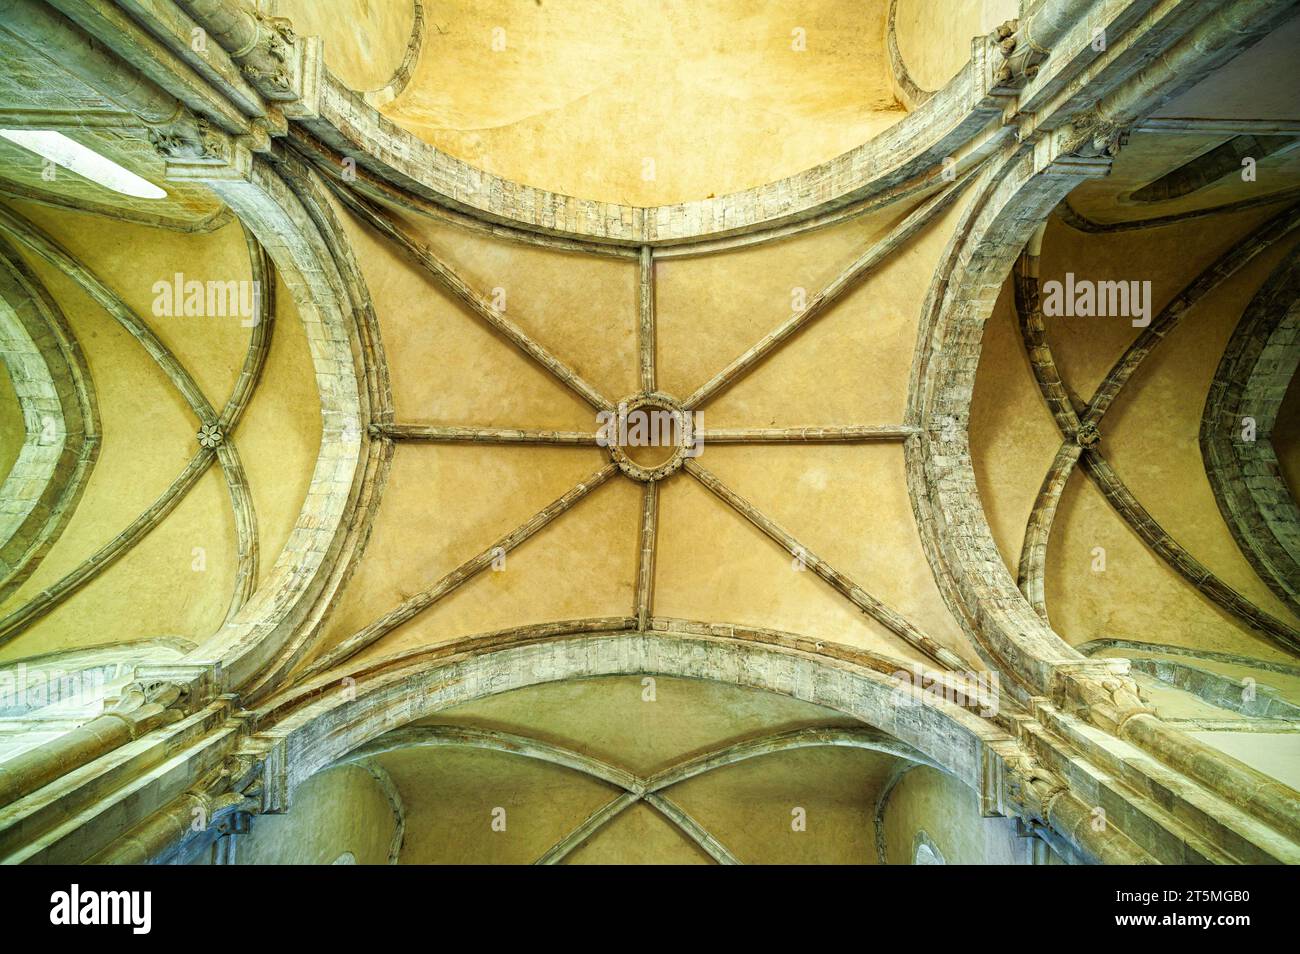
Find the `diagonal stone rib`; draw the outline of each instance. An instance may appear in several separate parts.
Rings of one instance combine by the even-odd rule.
[[[226,438],[214,451],[202,447],[178,477],[128,527],[67,574],[0,621],[0,644],[7,642],[55,608],[119,559],[175,509],[215,459],[218,463],[230,496],[237,536],[237,566],[235,587],[227,619],[237,611],[256,586],[258,551],[256,515],[247,478],[234,443]],[[0,227],[48,263],[71,278],[145,349],[203,425],[215,425],[228,437],[249,404],[269,352],[274,293],[265,291],[242,370],[222,411],[218,415],[189,372],[133,309],[111,288],[47,234],[13,210],[0,205]],[[253,277],[263,282],[262,289],[274,288],[271,260],[249,232],[245,230]]]
[[[372,431],[378,435],[395,441],[408,442],[509,444],[519,443],[570,446],[598,446],[596,432],[542,430],[513,428],[447,425],[391,424],[378,423],[372,426]]]
[[[597,810],[545,852],[534,864],[540,865],[557,865],[625,810],[641,800],[641,796],[631,791],[623,793]]]
[[[588,755],[531,737],[472,726],[419,726],[395,730],[350,753],[343,762],[357,762],[400,749],[415,747],[461,746],[508,753],[557,765],[582,773],[624,790],[623,794],[601,808],[543,855],[537,864],[555,864],[628,807],[643,798],[666,817],[714,859],[726,864],[739,863],[721,843],[678,806],[662,796],[646,794],[644,781],[632,773]]]
[[[1040,390],[1061,432],[1069,437],[1079,431],[1080,421],[1070,394],[1061,377],[1047,340],[1039,286],[1039,256],[1036,248],[1024,253],[1017,263],[1014,276],[1015,307],[1019,317],[1020,328],[1027,354]],[[1042,233],[1040,228],[1031,244],[1031,248],[1040,241]]]
[[[1093,396],[1084,415],[1084,422],[1096,425],[1146,356],[1173,330],[1192,306],[1277,241],[1283,238],[1300,226],[1300,204],[1295,204],[1275,216],[1221,256],[1178,293],[1138,336],[1112,368]]]
[[[637,795],[644,788],[641,780],[632,773],[591,756],[535,738],[493,729],[458,725],[434,725],[430,726],[409,726],[388,732],[368,744],[349,753],[343,762],[358,762],[401,749],[417,747],[467,747],[502,752],[561,766],[584,774]]]
[[[55,583],[38,593],[19,608],[0,621],[0,646],[10,640],[48,613],[121,557],[172,512],[215,459],[215,452],[202,447],[182,472],[150,506],[119,534]]]
[[[409,599],[331,649],[301,674],[299,681],[311,678],[346,660],[412,619],[488,567],[498,551],[507,553],[533,536],[620,471],[615,464],[609,463],[544,508],[524,523],[443,577],[427,589]]]
[[[1055,211],[1063,222],[1072,229],[1087,233],[1112,233],[1139,230],[1160,227],[1200,218],[1228,213],[1234,213],[1262,206],[1275,204],[1293,199],[1300,195],[1300,189],[1287,189],[1248,199],[1199,209],[1147,218],[1106,223],[1094,221],[1073,208],[1067,200],[1063,200]]]
[[[650,393],[656,391],[656,319],[653,251],[647,244],[640,249],[638,338],[639,363],[642,392]]]
[[[877,241],[809,301],[804,309],[788,318],[766,336],[707,381],[683,402],[683,407],[689,411],[697,408],[737,382],[780,346],[827,311],[830,307],[922,229],[952,205],[973,177],[968,171],[963,177],[943,191],[927,199],[911,212],[884,237]]]
[[[1081,465],[1093,480],[1107,501],[1152,551],[1162,558],[1167,565],[1213,602],[1227,610],[1251,627],[1268,636],[1291,653],[1300,655],[1300,632],[1265,612],[1220,579],[1169,535],[1148,511],[1135,498],[1097,450],[1091,448],[1080,457]]]
[[[121,297],[52,238],[32,223],[7,207],[0,206],[0,226],[45,261],[77,282],[90,297],[139,342],[180,394],[192,412],[202,424],[216,424],[217,416],[210,403],[190,374],[173,353]]]
[[[1050,533],[1062,494],[1082,450],[1076,442],[1064,442],[1058,451],[1040,489],[1027,523],[1018,570],[1017,586],[1034,609],[1045,622],[1049,619],[1045,600],[1045,569]]]
[[[624,790],[621,794],[598,809],[543,854],[536,864],[557,864],[630,806],[644,799],[719,862],[730,864],[740,863],[718,841],[683,810],[658,792],[694,777],[761,756],[811,747],[847,747],[883,753],[913,764],[934,765],[933,761],[911,746],[873,727],[810,726],[723,744],[711,750],[681,760],[645,779],[616,765],[544,740],[493,729],[459,725],[424,725],[394,729],[348,753],[335,764],[359,763],[397,750],[424,747],[470,747],[506,753],[562,766]]]
[[[684,810],[669,799],[658,794],[646,793],[644,800],[680,829],[689,838],[718,863],[724,865],[738,865],[742,863],[717,839]]]
[[[1140,334],[1114,365],[1080,416],[1059,406],[1066,389],[1060,382],[1050,348],[1041,332],[1042,318],[1038,293],[1038,250],[1033,243],[1017,265],[1015,304],[1034,376],[1066,440],[1045,480],[1027,526],[1021,556],[1018,585],[1040,614],[1045,615],[1045,553],[1057,504],[1075,459],[1079,462],[1108,503],[1153,552],[1208,599],[1293,653],[1300,649],[1300,631],[1264,612],[1198,561],[1167,532],[1130,492],[1094,445],[1098,435],[1096,426],[1146,356],[1174,329],[1192,306],[1275,242],[1300,227],[1300,203],[1277,214],[1213,262],[1175,296]],[[1068,461],[1068,447],[1087,444]]]
[[[381,234],[399,246],[457,300],[467,307],[475,316],[590,405],[599,410],[611,410],[612,404],[576,372],[493,307],[489,302],[471,288],[457,273],[435,256],[430,249],[410,236],[381,208],[326,179],[326,183],[333,194],[360,218]]]
[[[657,536],[658,508],[658,482],[652,481],[645,484],[643,495],[641,528],[639,538],[636,607],[635,613],[639,630],[646,630],[653,611],[653,594]]]
[[[714,475],[700,465],[696,459],[686,459],[685,469],[711,492],[789,553],[800,553],[809,568],[858,608],[943,668],[951,670],[970,669],[960,657],[920,631],[906,618],[884,605],[851,580],[800,544],[792,535],[727,487]]]
[[[679,762],[643,780],[646,793],[654,793],[700,775],[755,758],[781,752],[814,747],[845,747],[879,752],[928,766],[935,764],[916,749],[877,729],[865,726],[853,728],[823,727],[801,728],[727,745]]]
[[[881,425],[803,426],[776,428],[704,428],[697,432],[703,443],[727,444],[734,443],[844,443],[900,441],[921,432],[920,428],[910,425]]]

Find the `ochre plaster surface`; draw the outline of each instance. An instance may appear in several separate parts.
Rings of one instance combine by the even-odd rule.
[[[647,6],[638,2],[541,4],[480,0],[430,5],[427,42],[409,87],[383,111],[393,120],[452,155],[492,173],[560,193],[633,205],[659,205],[747,189],[807,169],[868,140],[905,115],[892,95],[884,43],[885,0],[864,4],[838,0],[744,3],[733,0]]]
[[[898,0],[895,23],[899,53],[910,77],[921,89],[935,91],[946,85],[970,59],[972,39],[992,32],[998,25],[1019,15],[1019,0]]]
[[[352,89],[365,92],[385,86],[403,61],[415,22],[415,6],[413,0],[261,0],[263,6],[276,16],[287,17],[292,21],[295,32],[303,36],[318,36],[323,39],[326,64],[333,73]],[[426,9],[436,9],[439,5],[426,1]]]
[[[947,864],[1024,864],[1027,841],[1017,838],[1010,818],[981,818],[976,794],[949,776],[927,767],[918,767],[905,774],[892,791],[885,811],[886,857],[890,864],[912,864],[916,834],[922,830],[939,850]]]
[[[250,834],[238,837],[238,864],[318,865],[335,863],[343,853],[350,853],[358,865],[386,864],[397,821],[391,804],[382,787],[365,767],[355,765],[343,765],[319,773],[296,790],[292,810],[284,814],[259,816],[254,823]]]
[[[607,463],[601,448],[400,443],[365,557],[328,626],[324,649],[350,636],[480,552]],[[698,461],[817,554],[975,666],[976,656],[948,612],[931,577],[908,501],[901,445],[806,444],[737,446],[705,443]],[[703,406],[704,427],[902,424],[921,303],[937,260],[960,213],[961,200],[751,374]],[[594,431],[596,412],[535,366],[368,228],[342,210],[370,290],[390,363],[397,422]],[[661,482],[654,609],[656,615],[775,628],[919,662],[918,653],[861,611],[682,471]],[[817,293],[906,213],[894,208],[838,226],[748,250],[654,263],[658,389],[683,399]],[[619,475],[505,558],[505,567],[482,573],[363,652],[363,659],[499,628],[577,617],[627,615],[633,611],[642,486]],[[636,364],[637,263],[531,248],[408,215],[402,223],[480,294],[503,304],[506,316],[615,402],[640,390]]]

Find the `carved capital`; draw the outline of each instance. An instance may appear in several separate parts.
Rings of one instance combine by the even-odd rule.
[[[995,70],[994,80],[998,86],[1011,89],[1019,89],[1038,74],[1040,65],[1047,57],[1050,51],[1034,42],[1028,33],[1027,24],[1015,19],[1006,21],[997,27],[992,35],[1003,58]]]
[[[244,47],[232,52],[232,56],[241,66],[241,72],[263,94],[277,100],[294,98],[293,82],[290,66],[291,53],[296,39],[291,22],[284,18],[269,16],[257,11],[244,11],[251,24],[247,32],[251,40]]]
[[[1036,820],[1047,822],[1053,802],[1068,791],[1068,787],[1061,777],[1043,767],[1038,760],[1028,755],[1018,755],[1006,759],[1006,783],[1008,799],[1022,814],[1023,818],[1028,821]]]
[[[1067,152],[1087,158],[1099,157],[1114,158],[1128,140],[1128,130],[1109,117],[1094,109],[1075,114],[1070,125],[1071,131]]]

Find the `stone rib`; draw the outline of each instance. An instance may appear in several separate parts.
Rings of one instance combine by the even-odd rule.
[[[450,295],[468,308],[476,317],[549,373],[562,384],[597,410],[609,410],[613,405],[576,372],[493,307],[490,303],[468,286],[458,274],[434,255],[430,249],[407,234],[391,217],[379,207],[326,179],[326,183],[333,194],[360,218],[378,232],[403,249],[412,260],[432,276]]]
[[[60,245],[33,224],[7,207],[0,206],[0,226],[45,261],[74,280],[98,304],[140,343],[180,394],[201,424],[216,424],[217,417],[210,403],[189,373],[170,350],[118,295]]]
[[[1143,360],[1178,324],[1191,307],[1261,253],[1300,226],[1300,203],[1284,210],[1221,256],[1176,295],[1138,336],[1112,368],[1094,394],[1084,415],[1083,422],[1096,425]]]
[[[246,358],[229,398],[219,417],[219,426],[224,434],[229,434],[238,423],[251,400],[268,358],[273,333],[275,309],[275,272],[269,256],[245,226],[244,234],[249,255],[252,279],[259,290],[259,312],[251,332]],[[217,449],[218,459],[227,482],[236,529],[237,567],[232,597],[225,619],[228,623],[252,596],[257,586],[260,551],[258,524],[251,491],[235,445],[229,439],[224,439]]]
[[[1059,449],[1039,491],[1027,524],[1019,563],[1017,585],[1027,600],[1044,621],[1049,621],[1045,598],[1045,566],[1051,530],[1061,497],[1082,449],[1077,443],[1064,442]]]
[[[1055,509],[1071,466],[1061,462],[1071,445],[1081,446],[1082,453],[1075,456],[1109,504],[1166,564],[1210,600],[1294,653],[1300,644],[1300,632],[1263,611],[1216,576],[1172,538],[1130,492],[1095,447],[1098,424],[1117,395],[1153,348],[1170,332],[1193,305],[1263,251],[1300,226],[1300,203],[1282,211],[1213,262],[1175,296],[1139,335],[1112,368],[1080,416],[1075,413],[1042,330],[1036,252],[1026,251],[1017,267],[1015,304],[1032,370],[1065,441],[1048,474],[1030,518],[1022,550],[1018,584],[1025,595],[1044,594],[1045,556]],[[1044,501],[1043,493],[1055,490],[1057,502]],[[1044,601],[1033,606],[1041,614],[1047,613]]]
[[[1261,633],[1266,634],[1292,654],[1300,654],[1300,632],[1261,610],[1234,589],[1221,580],[1173,539],[1137,500],[1096,450],[1090,450],[1081,455],[1080,462],[1107,501],[1143,541],[1175,571],[1206,597]]]
[[[148,509],[138,516],[135,521],[105,545],[54,584],[34,596],[21,607],[0,621],[0,646],[9,641],[61,603],[117,560],[155,527],[175,508],[203,474],[215,458],[214,451],[204,448],[199,451],[182,472]]]
[[[246,229],[253,278],[263,281],[260,318],[251,335],[249,350],[240,375],[223,410],[219,416],[188,371],[124,300],[49,236],[13,210],[0,206],[0,226],[48,263],[69,276],[137,340],[157,364],[202,424],[216,426],[224,436],[215,451],[203,448],[152,505],[116,537],[51,586],[0,621],[0,645],[15,637],[105,570],[158,525],[178,505],[215,458],[218,462],[231,499],[237,535],[236,585],[227,619],[246,601],[256,587],[258,551],[256,519],[250,487],[236,448],[228,439],[227,428],[234,428],[248,405],[269,351],[273,292],[264,291],[275,282],[268,257]]]
[[[564,767],[628,791],[635,791],[642,787],[639,779],[632,773],[591,756],[539,739],[498,730],[467,725],[432,725],[428,726],[410,726],[393,730],[348,754],[341,763],[359,762],[405,748],[464,747],[507,753]]]
[[[394,205],[432,220],[449,224],[480,234],[484,234],[516,244],[604,257],[637,259],[638,248],[535,232],[482,219],[433,202],[419,194],[397,187],[359,164],[353,171],[355,178],[344,186],[373,201]],[[339,182],[348,156],[335,150],[297,124],[290,124],[285,140],[294,153],[321,175],[322,179]]]
[[[548,505],[524,523],[443,577],[427,589],[405,601],[352,636],[345,639],[304,671],[298,681],[307,680],[336,666],[368,647],[415,617],[488,567],[498,552],[508,553],[544,528],[617,473],[618,467],[611,462]]]
[[[802,426],[775,428],[703,428],[698,433],[703,443],[729,444],[734,443],[843,443],[900,441],[920,433],[920,428],[911,425],[889,424],[885,425]]]
[[[644,631],[647,627],[653,611],[653,595],[657,537],[658,507],[658,482],[653,481],[645,484],[643,493],[642,514],[638,553],[637,588],[635,613],[639,630]]]
[[[662,770],[644,781],[644,788],[650,794],[706,773],[751,759],[777,753],[812,747],[844,747],[879,752],[921,764],[932,765],[931,760],[912,747],[879,730],[865,726],[861,728],[818,727],[800,728],[727,745],[681,761]]]
[[[801,553],[807,566],[860,610],[945,669],[964,670],[969,668],[960,657],[920,631],[906,618],[884,605],[851,580],[804,547],[789,533],[723,484],[719,479],[693,459],[685,461],[685,469],[711,492],[789,553]]]
[[[1206,208],[1142,219],[1109,223],[1099,222],[1091,219],[1074,209],[1065,199],[1055,211],[1063,223],[1077,231],[1093,234],[1113,233],[1161,227],[1175,224],[1185,221],[1221,214],[1230,214],[1294,199],[1300,194],[1300,190],[1288,189],[1255,198],[1223,204]]]
[[[375,424],[371,429],[380,436],[402,442],[514,444],[538,444],[568,446],[599,446],[594,432],[541,430],[513,428],[447,425],[399,424]]]
[[[685,409],[694,410],[737,382],[774,351],[798,332],[819,317],[878,266],[954,203],[972,178],[970,172],[943,191],[927,199],[911,212],[883,238],[877,241],[808,302],[804,309],[788,318],[762,339],[703,384],[682,404]]]
[[[653,251],[650,246],[646,245],[641,248],[639,264],[639,291],[638,344],[641,387],[643,392],[650,393],[656,391],[656,319]]]
[[[675,825],[717,863],[724,865],[737,865],[742,864],[722,843],[684,810],[665,796],[648,793],[644,797],[644,801],[649,804]]]
[[[0,343],[15,393],[23,413],[25,435],[20,453],[0,485],[0,604],[7,600],[32,574],[65,529],[89,481],[101,444],[101,429],[93,383],[82,350],[61,308],[12,245],[0,238],[0,308]]]
[[[628,790],[597,810],[545,852],[534,864],[539,865],[557,865],[588,840],[596,833],[626,809],[640,800],[640,796]]]
[[[1206,469],[1219,509],[1237,544],[1259,576],[1292,611],[1300,614],[1300,510],[1283,474],[1272,439],[1277,414],[1300,362],[1300,250],[1293,249],[1272,273],[1250,302],[1226,347],[1215,374],[1203,413],[1199,438]],[[1253,418],[1256,428],[1253,442],[1240,439],[1245,417]]]
[[[1038,386],[1060,430],[1067,435],[1073,435],[1079,430],[1080,422],[1070,394],[1060,375],[1046,338],[1046,332],[1039,291],[1039,256],[1026,251],[1017,262],[1014,278],[1015,305],[1025,346]]]

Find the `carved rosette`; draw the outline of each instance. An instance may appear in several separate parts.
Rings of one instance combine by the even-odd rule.
[[[221,445],[224,441],[224,435],[220,427],[215,424],[205,424],[200,429],[197,434],[198,441],[203,448],[211,450],[215,449]]]

